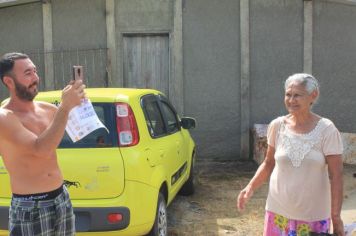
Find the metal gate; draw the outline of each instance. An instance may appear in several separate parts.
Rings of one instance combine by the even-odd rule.
[[[57,50],[45,52],[38,51],[36,52],[25,52],[31,59],[37,67],[39,75],[41,78],[40,89],[45,90],[46,86],[45,81],[50,81],[53,83],[54,89],[62,89],[72,79],[72,65],[82,65],[84,68],[85,83],[87,87],[108,87],[107,48],[96,48],[94,49],[85,49],[63,50]],[[45,78],[44,68],[45,60],[52,60],[53,68],[48,68],[53,71],[53,78]]]

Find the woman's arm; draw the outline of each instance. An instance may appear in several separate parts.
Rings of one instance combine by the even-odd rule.
[[[329,176],[331,187],[331,217],[333,225],[333,232],[339,236],[344,236],[344,227],[343,222],[341,218],[341,211],[343,199],[343,164],[341,155],[328,155],[326,159],[328,166]]]
[[[270,176],[273,170],[275,165],[275,161],[274,156],[275,151],[274,147],[268,145],[266,156],[265,160],[263,162],[259,167],[256,172],[254,176],[250,181],[248,185],[240,192],[237,198],[237,207],[240,211],[244,210],[246,204],[252,196],[254,191],[258,189]]]

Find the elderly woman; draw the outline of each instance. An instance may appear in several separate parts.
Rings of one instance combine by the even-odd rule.
[[[270,177],[269,190],[266,205],[264,236],[319,235],[310,233],[328,233],[332,222],[334,235],[344,236],[344,229],[342,220],[340,216],[343,196],[343,187],[342,172],[343,168],[342,155],[343,147],[339,131],[330,120],[319,116],[310,110],[317,100],[319,95],[319,83],[311,74],[294,74],[285,81],[285,96],[284,100],[288,115],[276,118],[270,123],[267,133],[268,148],[264,162],[259,167],[254,176],[246,187],[239,194],[237,200],[237,208],[242,211],[253,193]]]

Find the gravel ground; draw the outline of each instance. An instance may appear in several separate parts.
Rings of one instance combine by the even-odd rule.
[[[239,213],[236,208],[236,198],[238,193],[248,182],[255,172],[258,166],[252,162],[229,162],[197,161],[195,174],[197,182],[195,195],[189,197],[177,196],[168,208],[168,230],[170,236],[202,236],[219,235],[254,236],[262,235],[264,216],[264,207],[268,189],[265,183],[255,194],[248,204],[244,214]],[[345,165],[344,170],[345,199],[347,200],[349,194],[356,189],[356,178],[353,177],[353,173],[356,173],[356,165]]]

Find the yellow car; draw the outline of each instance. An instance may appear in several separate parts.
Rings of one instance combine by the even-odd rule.
[[[166,97],[158,91],[147,89],[105,88],[86,89],[86,96],[90,99],[99,118],[109,131],[102,128],[96,130],[74,144],[66,133],[57,151],[58,160],[64,177],[64,182],[69,190],[76,218],[77,235],[167,235],[167,208],[178,192],[186,196],[194,193],[194,179],[193,172],[195,156],[195,144],[188,130],[195,127],[195,119],[187,117],[179,118],[175,110]],[[0,157],[0,234],[7,234],[8,213],[11,197],[8,174]],[[61,91],[41,92],[35,99],[59,104],[61,96]]]

